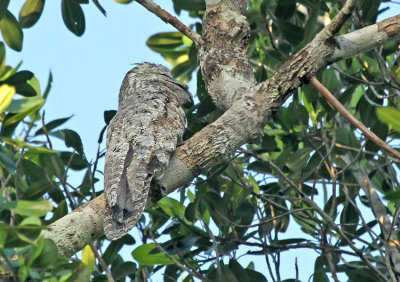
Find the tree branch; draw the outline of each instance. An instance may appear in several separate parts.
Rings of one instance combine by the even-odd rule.
[[[164,21],[170,24],[176,28],[182,33],[188,37],[195,42],[196,45],[198,46],[202,45],[202,39],[200,35],[193,31],[181,22],[180,20],[173,16],[151,0],[136,0],[136,1],[148,10]]]
[[[400,160],[400,153],[393,148],[371,131],[363,124],[359,121],[349,112],[347,110],[330,92],[324,85],[320,83],[316,77],[312,77],[310,81],[313,86],[320,92],[333,107],[339,112],[352,124],[363,132],[365,136],[366,136],[377,145],[381,148],[392,154]]]
[[[339,12],[331,22],[326,26],[323,29],[319,34],[319,40],[324,41],[329,39],[333,37],[340,29],[347,19],[351,16],[352,12],[357,4],[362,1],[356,0],[347,0],[340,11]]]

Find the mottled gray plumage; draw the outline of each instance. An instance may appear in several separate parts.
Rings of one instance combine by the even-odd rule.
[[[126,74],[120,90],[118,112],[109,124],[107,135],[107,147],[105,169],[104,184],[107,203],[104,224],[104,232],[108,239],[115,240],[126,234],[139,220],[145,208],[152,179],[157,179],[161,177],[163,169],[167,166],[171,155],[175,150],[181,139],[186,127],[186,118],[183,110],[180,105],[190,101],[191,97],[185,85],[173,79],[168,69],[162,66],[148,63],[139,64]]]

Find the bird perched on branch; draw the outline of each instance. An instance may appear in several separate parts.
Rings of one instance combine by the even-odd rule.
[[[138,222],[145,208],[152,180],[160,179],[164,170],[167,166],[171,155],[179,144],[186,128],[186,118],[181,105],[190,102],[192,98],[185,85],[175,80],[168,69],[162,66],[149,63],[138,64],[138,65],[126,74],[120,90],[118,112],[110,122],[107,133],[107,146],[104,179],[105,194],[107,201],[105,217],[103,228],[108,239],[115,240],[126,234]]]

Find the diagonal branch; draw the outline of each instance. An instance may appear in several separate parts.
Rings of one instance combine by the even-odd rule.
[[[135,0],[141,5],[167,23],[171,24],[172,25],[185,35],[195,42],[196,45],[199,46],[202,44],[202,40],[201,36],[189,28],[178,19],[169,13],[151,0]]]
[[[319,34],[319,39],[323,41],[327,40],[333,37],[340,29],[347,19],[351,16],[352,12],[357,4],[361,0],[347,0],[342,8],[334,19],[326,26],[325,26]]]
[[[347,110],[330,92],[324,85],[320,83],[316,77],[312,77],[310,81],[313,86],[320,92],[333,107],[339,112],[352,124],[363,132],[365,136],[366,136],[377,145],[381,148],[392,154],[400,160],[400,153],[393,148],[371,131],[363,124],[359,121],[349,112]]]

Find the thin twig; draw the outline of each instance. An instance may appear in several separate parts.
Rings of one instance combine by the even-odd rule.
[[[178,261],[165,250],[155,239],[153,234],[151,230],[149,228],[149,235],[158,250],[162,253],[169,259],[178,267],[187,272],[193,277],[195,277],[201,280],[202,281],[209,281],[208,279],[202,276],[200,276],[196,273],[195,273],[189,268],[182,264]]]
[[[362,131],[369,139],[381,148],[385,150],[393,155],[399,159],[400,159],[400,153],[393,148],[371,131],[359,121],[349,112],[347,110],[330,92],[330,91],[321,84],[316,77],[312,77],[310,81],[313,86],[327,99],[327,101],[351,123],[356,127]]]
[[[345,233],[320,207],[305,195],[302,191],[297,188],[296,184],[291,181],[272,161],[267,163],[276,171],[278,175],[277,177],[282,180],[289,184],[296,192],[303,196],[302,199],[303,201],[315,209],[318,214],[324,219],[327,224],[329,224],[348,245],[364,262],[368,267],[370,269],[374,272],[384,281],[390,281],[382,272],[377,269],[363,253],[363,251],[357,248],[351,240],[347,237]]]
[[[93,245],[93,244],[88,245],[91,247],[92,251],[97,259],[101,267],[102,267],[106,274],[107,278],[109,282],[114,282],[112,275],[108,266],[103,259],[96,248]]]
[[[196,45],[198,46],[202,45],[203,41],[200,35],[193,31],[180,21],[180,20],[173,16],[151,0],[135,0],[141,5],[167,23],[171,24],[172,25],[185,35],[195,42]]]
[[[196,211],[197,216],[200,218],[207,232],[212,240],[213,247],[216,254],[217,268],[217,272],[219,277],[221,281],[223,281],[222,268],[221,269],[220,258],[220,254],[218,248],[217,242],[215,238],[215,237],[205,221],[204,220],[202,216]]]
[[[317,39],[323,41],[327,40],[332,37],[337,33],[348,18],[350,17],[355,6],[359,0],[347,0],[340,11],[339,12],[328,25],[323,28],[323,30],[316,36],[320,39]]]

